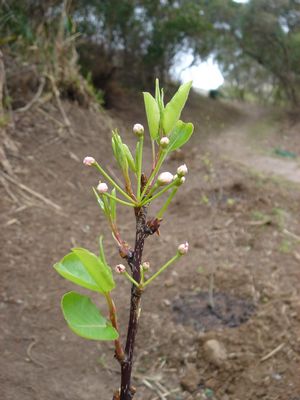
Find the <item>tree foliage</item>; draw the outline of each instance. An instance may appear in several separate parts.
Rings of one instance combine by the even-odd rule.
[[[142,85],[145,89],[152,83],[155,76],[160,76],[162,82],[167,80],[176,55],[192,50],[196,61],[211,56],[217,60],[226,79],[241,97],[248,91],[260,96],[265,95],[285,99],[295,105],[299,104],[300,68],[300,2],[296,0],[250,0],[246,3],[237,3],[232,0],[101,0],[64,0],[64,2],[56,0],[25,0],[21,2],[17,0],[5,1],[1,10],[0,29],[3,42],[15,43],[19,37],[28,44],[34,44],[43,25],[47,32],[62,10],[63,4],[67,7],[68,15],[65,22],[65,28],[74,26],[81,36],[77,41],[82,64],[85,71],[100,69],[100,85],[117,71],[118,78],[131,85]],[[91,54],[96,55],[89,60]]]

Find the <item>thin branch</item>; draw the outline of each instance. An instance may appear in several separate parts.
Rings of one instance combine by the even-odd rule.
[[[39,99],[43,92],[46,80],[44,76],[42,76],[40,84],[37,92],[33,98],[29,102],[28,104],[23,107],[16,109],[15,112],[19,113],[28,111]]]
[[[29,193],[33,196],[37,198],[49,206],[50,206],[57,210],[57,211],[61,211],[62,207],[58,205],[41,194],[37,192],[25,185],[17,181],[17,180],[6,174],[1,171],[0,170],[0,174],[6,179],[17,186],[21,189]]]

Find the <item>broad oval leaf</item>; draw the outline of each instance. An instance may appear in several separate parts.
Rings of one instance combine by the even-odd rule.
[[[64,295],[61,302],[62,311],[65,319],[67,322],[71,330],[78,335],[84,338],[94,340],[114,340],[118,338],[118,333],[116,329],[112,327],[110,322],[103,317],[98,309],[88,296],[82,295],[76,292],[69,292]]]
[[[170,101],[166,106],[163,113],[163,126],[164,134],[167,135],[172,131],[179,119],[183,108],[187,100],[191,86],[192,86],[192,80],[180,86],[178,90]]]
[[[156,101],[151,94],[147,92],[143,92],[145,108],[146,112],[149,130],[152,140],[156,140],[157,139],[159,135],[160,113],[159,107]]]
[[[109,266],[105,264],[94,254],[83,248],[74,248],[72,250],[80,260],[88,272],[97,284],[98,286],[98,290],[102,293],[106,293],[111,291],[115,287],[115,283],[113,277],[112,272]]]
[[[59,274],[66,279],[78,285],[91,290],[99,292],[99,288],[97,284],[85,268],[83,264],[77,256],[73,253],[69,253],[60,261],[53,266]]]
[[[184,123],[183,121],[179,120],[176,125],[174,129],[172,131],[169,137],[170,142],[166,152],[170,152],[175,150],[183,146],[190,138],[193,133],[194,127],[192,123]]]

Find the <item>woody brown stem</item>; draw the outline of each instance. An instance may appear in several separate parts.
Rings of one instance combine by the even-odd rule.
[[[131,287],[131,295],[130,312],[127,335],[125,350],[125,358],[121,365],[121,383],[120,400],[132,400],[135,392],[131,385],[131,379],[133,360],[133,355],[135,342],[138,326],[138,322],[140,313],[140,309],[142,290],[134,285]],[[147,235],[146,226],[146,219],[147,211],[146,207],[135,208],[136,222],[136,236],[134,252],[132,258],[127,260],[132,272],[132,276],[135,281],[140,283],[141,275],[140,267],[141,265],[145,239]]]

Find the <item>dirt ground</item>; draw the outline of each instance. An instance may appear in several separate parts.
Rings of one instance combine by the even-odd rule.
[[[190,253],[145,291],[137,343],[134,382],[137,388],[136,400],[168,399],[173,400],[210,399],[216,400],[300,400],[300,260],[299,181],[280,173],[282,162],[294,162],[295,172],[299,174],[297,160],[274,159],[269,150],[277,146],[300,152],[295,127],[270,124],[266,133],[266,116],[237,106],[192,97],[184,118],[195,122],[196,131],[190,144],[180,153],[168,160],[166,169],[174,172],[180,163],[186,162],[189,168],[188,179],[163,221],[161,235],[149,238],[145,248],[145,259],[149,260],[154,271],[175,252],[178,244],[186,240],[190,243]],[[109,400],[119,384],[119,366],[113,358],[113,344],[87,341],[76,336],[67,328],[60,309],[60,296],[68,290],[78,289],[58,276],[52,266],[76,244],[97,252],[98,234],[104,234],[107,255],[112,266],[120,260],[105,220],[98,209],[90,189],[99,179],[95,171],[83,167],[82,160],[85,155],[92,155],[115,173],[116,168],[112,162],[110,144],[110,129],[118,127],[131,147],[135,140],[129,130],[133,123],[144,122],[142,108],[133,100],[108,114],[79,108],[67,101],[64,106],[74,129],[74,136],[61,130],[56,120],[61,117],[51,104],[16,115],[14,136],[19,144],[19,155],[11,158],[19,182],[43,196],[39,197],[12,181],[1,180],[1,241],[3,248],[1,260],[0,303],[0,344],[1,348],[0,383],[1,400]],[[117,275],[118,289],[114,292],[123,338],[128,315],[129,283]],[[118,216],[123,236],[132,244],[134,236],[134,217],[121,207]],[[272,171],[254,157],[266,157],[273,160]],[[257,132],[255,146],[251,145],[253,131]],[[103,299],[94,298],[104,308]],[[285,129],[284,140],[280,130]]]

